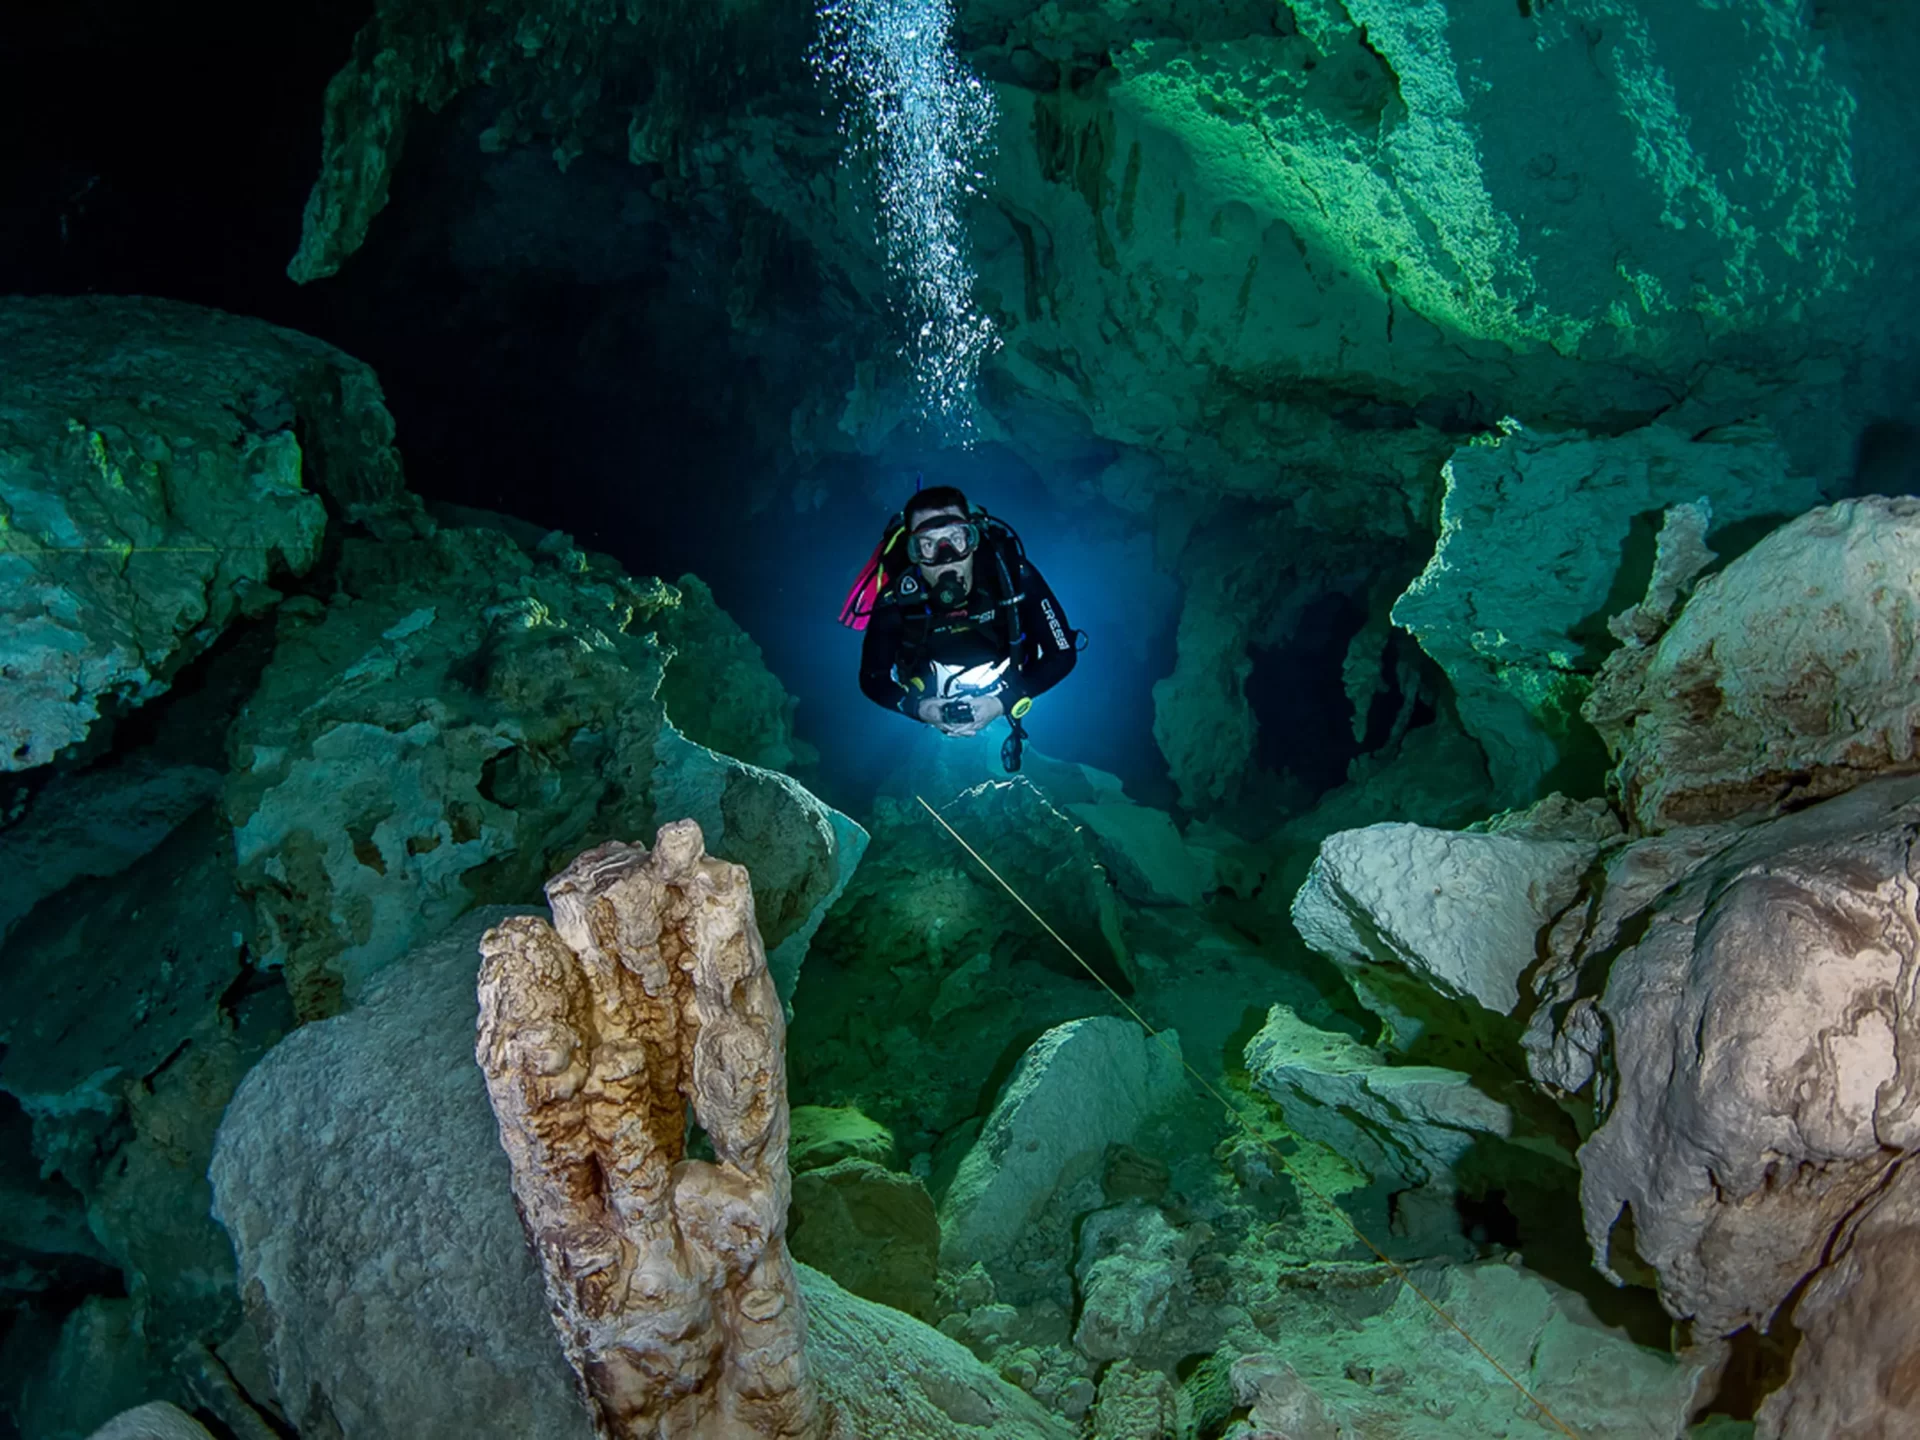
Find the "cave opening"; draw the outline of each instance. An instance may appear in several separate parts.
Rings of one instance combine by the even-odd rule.
[[[1383,647],[1379,657],[1381,689],[1371,698],[1364,737],[1355,739],[1343,672],[1350,646],[1367,621],[1365,608],[1355,597],[1337,592],[1318,597],[1306,607],[1290,637],[1281,644],[1250,648],[1252,664],[1243,691],[1256,719],[1256,759],[1260,767],[1297,783],[1305,805],[1345,781],[1351,761],[1385,740],[1400,698]]]

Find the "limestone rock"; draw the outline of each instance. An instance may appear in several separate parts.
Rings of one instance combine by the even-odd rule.
[[[1185,843],[1167,812],[1122,800],[1094,804],[1080,803],[1065,807],[1093,834],[1102,860],[1107,864],[1123,894],[1139,904],[1199,905],[1206,885],[1207,871]]]
[[[1834,1436],[1896,1436],[1920,1431],[1920,1399],[1911,1382],[1913,1357],[1920,1348],[1920,1312],[1913,1300],[1920,1287],[1920,1201],[1911,1160],[1901,1165],[1860,1221],[1845,1228],[1836,1258],[1818,1274],[1794,1307],[1792,1320],[1799,1337],[1788,1382],[1766,1398],[1758,1414],[1757,1433],[1771,1440],[1821,1440]]]
[[[1326,840],[1291,910],[1301,937],[1347,972],[1363,1001],[1387,1022],[1393,1046],[1404,1048],[1419,1039],[1435,1012],[1432,996],[1509,1016],[1520,1005],[1519,979],[1536,961],[1539,935],[1575,897],[1601,846],[1591,839],[1547,840],[1512,834],[1481,834],[1438,830],[1410,824],[1381,824],[1334,835]]]
[[[1700,1366],[1637,1345],[1598,1321],[1581,1296],[1514,1265],[1488,1262],[1445,1269],[1427,1281],[1427,1293],[1584,1440],[1630,1440],[1684,1434]],[[1460,1335],[1437,1321],[1425,1302],[1402,1285],[1385,1313],[1360,1325],[1358,1334],[1330,1336],[1286,1351],[1286,1359],[1340,1422],[1359,1434],[1407,1440],[1470,1440],[1508,1427],[1525,1434],[1542,1426],[1538,1410],[1489,1370]],[[1445,1414],[1407,1415],[1406,1397],[1446,1397],[1437,1408]]]
[[[0,773],[38,767],[87,738],[100,718],[147,703],[238,618],[261,614],[279,600],[274,578],[302,574],[316,562],[327,519],[326,494],[347,518],[373,519],[406,513],[390,419],[371,371],[327,344],[262,323],[158,299],[10,298],[0,307],[0,386],[11,398],[0,427],[0,653],[8,683],[0,693]]]
[[[825,1276],[803,1265],[798,1267],[810,1318],[809,1353],[824,1393],[836,1412],[833,1440],[867,1440],[877,1436],[924,1437],[928,1440],[1072,1440],[1076,1429],[992,1372],[958,1343],[894,1309],[850,1295]]]
[[[1247,1043],[1245,1058],[1250,1078],[1278,1103],[1289,1128],[1338,1152],[1373,1179],[1389,1181],[1397,1188],[1457,1184],[1456,1169],[1475,1150],[1515,1136],[1515,1119],[1509,1107],[1484,1092],[1465,1074],[1432,1066],[1389,1063],[1389,1057],[1343,1035],[1309,1026],[1284,1005],[1275,1005],[1261,1030]]]
[[[830,1166],[849,1159],[862,1159],[883,1167],[893,1163],[894,1142],[890,1131],[853,1107],[796,1106],[790,1112],[789,1164],[794,1173]]]
[[[121,1413],[94,1432],[87,1440],[212,1440],[210,1433],[190,1416],[167,1402],[152,1402]]]
[[[1146,1363],[1172,1349],[1168,1364],[1203,1346],[1173,1341],[1192,1297],[1188,1263],[1196,1247],[1194,1239],[1175,1230],[1158,1209],[1140,1205],[1124,1205],[1095,1213],[1081,1226],[1075,1276],[1082,1304],[1073,1336],[1075,1347],[1092,1360],[1103,1361],[1129,1358]]]
[[[443,529],[426,542],[352,546],[342,563],[342,591],[326,609],[283,615],[273,658],[233,735],[237,761],[223,801],[267,958],[284,966],[302,1016],[329,1015],[373,973],[473,904],[527,898],[576,852],[613,835],[649,832],[657,815],[690,816],[701,824],[715,855],[750,865],[759,920],[782,995],[789,993],[810,935],[855,865],[865,834],[786,777],[744,765],[689,742],[667,723],[655,695],[665,657],[645,628],[672,594],[549,538],[531,553],[499,529]]]
[[[992,1272],[1059,1188],[1098,1169],[1108,1144],[1130,1142],[1144,1119],[1182,1093],[1183,1077],[1177,1037],[1171,1030],[1151,1039],[1131,1020],[1099,1016],[1054,1027],[1032,1045],[1013,1072],[941,1204],[942,1264],[957,1268],[982,1260]]]
[[[1286,1436],[1288,1440],[1339,1440],[1337,1428],[1317,1394],[1302,1382],[1291,1366],[1271,1355],[1255,1354],[1244,1356],[1234,1362],[1230,1374],[1234,1397],[1250,1410],[1249,1420],[1257,1428]]]
[[[660,827],[653,850],[614,842],[586,851],[546,886],[554,921],[512,916],[483,936],[477,1060],[485,1074],[523,1221],[543,1267],[554,1323],[604,1434],[641,1440],[662,1432],[718,1437],[740,1433],[814,1440],[824,1427],[805,1354],[806,1318],[785,1240],[788,1196],[784,1014],[767,970],[745,869],[707,858],[698,825],[683,819]],[[715,1162],[687,1158],[688,1111],[714,1146]]]
[[[586,1440],[595,1433],[543,1304],[539,1274],[513,1206],[511,1176],[472,1050],[478,938],[511,912],[492,907],[463,917],[444,934],[375,977],[352,1012],[296,1030],[248,1075],[223,1120],[212,1169],[217,1214],[233,1235],[243,1297],[265,1349],[275,1389],[291,1423],[303,1433],[332,1430],[347,1440],[519,1440],[528,1435]],[[877,1435],[927,1436],[931,1440],[1068,1440],[1069,1430],[942,1335],[896,1311],[860,1300],[804,1266],[797,1267],[809,1318],[809,1359],[850,1440]]]
[[[478,910],[371,982],[352,1013],[294,1031],[246,1076],[221,1123],[211,1169],[216,1215],[232,1235],[240,1271],[240,1292],[265,1353],[279,1403],[297,1431],[334,1429],[344,1437],[546,1435],[586,1440],[595,1433],[547,1314],[540,1278],[512,1204],[511,1175],[471,1050],[479,938],[506,914]]]
[[[1591,717],[1617,758],[1614,785],[1642,827],[1650,831],[1772,812],[1842,791],[1874,775],[1920,768],[1920,710],[1915,703],[1920,667],[1912,642],[1920,607],[1920,499],[1867,497],[1813,510],[1772,533],[1718,574],[1702,581],[1668,628],[1646,652],[1625,651],[1588,706]]]
[[[935,1316],[935,1285],[941,1234],[933,1202],[921,1180],[860,1158],[849,1158],[794,1174],[788,1244],[796,1258],[825,1273],[850,1292],[931,1323]]]
[[[1179,1433],[1177,1396],[1173,1384],[1163,1372],[1138,1366],[1128,1359],[1119,1359],[1102,1374],[1092,1415],[1092,1433],[1096,1440],[1156,1440]]]
[[[1882,779],[1752,830],[1668,891],[1636,927],[1639,937],[1614,960],[1599,1006],[1611,1040],[1612,1093],[1602,1095],[1604,1122],[1581,1150],[1583,1206],[1596,1261],[1608,1269],[1616,1228],[1629,1213],[1636,1255],[1657,1273],[1665,1306],[1705,1336],[1771,1325],[1782,1302],[1822,1263],[1843,1224],[1885,1186],[1898,1156],[1920,1142],[1914,1119],[1920,1100],[1906,1055],[1917,1023],[1905,982],[1916,963],[1915,870],[1910,841],[1920,817],[1920,778]]]
[[[1426,569],[1394,606],[1393,619],[1414,634],[1452,682],[1462,724],[1485,748],[1498,793],[1511,804],[1531,801],[1550,772],[1579,747],[1580,710],[1599,664],[1597,640],[1585,627],[1607,606],[1636,515],[1705,496],[1722,523],[1773,513],[1796,513],[1819,498],[1812,481],[1794,476],[1784,452],[1761,433],[1700,442],[1658,425],[1610,439],[1538,434],[1510,424],[1497,443],[1459,449],[1447,463],[1440,543]]]

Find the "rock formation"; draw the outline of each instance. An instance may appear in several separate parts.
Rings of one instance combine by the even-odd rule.
[[[1498,796],[1508,804],[1529,804],[1552,772],[1594,745],[1580,714],[1607,638],[1595,619],[1625,598],[1614,594],[1634,544],[1653,539],[1634,533],[1638,516],[1705,496],[1721,523],[1801,510],[1821,498],[1813,481],[1795,473],[1786,453],[1767,433],[1749,428],[1702,441],[1658,425],[1613,438],[1538,434],[1511,422],[1497,439],[1458,449],[1445,464],[1440,538],[1428,566],[1393,607],[1393,620],[1413,633],[1452,683],[1462,723],[1485,749]]]
[[[1760,1409],[1758,1435],[1901,1434],[1917,1411],[1905,1378],[1914,1346],[1902,1259],[1916,1223],[1908,1176],[1920,1099],[1911,1082],[1912,979],[1920,965],[1920,872],[1912,855],[1920,808],[1913,744],[1914,502],[1870,498],[1819,509],[1789,523],[1685,593],[1707,560],[1705,508],[1677,507],[1662,530],[1646,599],[1610,624],[1622,646],[1602,670],[1588,711],[1615,751],[1618,797],[1641,836],[1594,824],[1576,836],[1582,810],[1560,801],[1490,823],[1484,837],[1376,828],[1335,837],[1298,909],[1309,937],[1349,965],[1391,965],[1399,999],[1418,999],[1408,973],[1431,976],[1428,1000],[1523,1016],[1531,1074],[1594,1128],[1578,1154],[1585,1221],[1595,1263],[1613,1279],[1654,1283],[1668,1312],[1689,1324],[1703,1367],[1725,1361],[1718,1342],[1745,1330],[1781,1341],[1791,1369]],[[1445,866],[1388,864],[1396,843],[1444,856],[1498,838],[1512,851],[1507,880],[1478,885],[1484,924],[1446,939],[1448,926],[1410,923],[1447,884]]]
[[[210,1433],[190,1416],[166,1402],[153,1402],[122,1413],[93,1433],[88,1440],[212,1440]]]
[[[509,920],[483,937],[477,1058],[485,1073],[522,1216],[543,1266],[549,1302],[565,1348],[608,1440],[753,1434],[775,1440],[815,1440],[825,1432],[805,1354],[806,1314],[785,1240],[789,1191],[784,1015],[768,973],[745,869],[707,858],[698,825],[681,820],[661,827],[652,851],[616,842],[586,851],[547,886],[554,924],[529,916]],[[688,1111],[712,1144],[715,1162],[687,1158]]]
[[[1920,624],[1920,499],[1868,497],[1814,510],[1777,529],[1719,573],[1703,579],[1669,626],[1611,657],[1587,710],[1617,758],[1614,782],[1624,804],[1645,831],[1763,816],[1847,789],[1874,775],[1920,768],[1920,659],[1913,639]]]
[[[613,835],[645,832],[660,814],[692,815],[717,854],[751,865],[760,920],[781,992],[790,993],[811,934],[857,863],[865,833],[786,777],[718,755],[684,739],[656,696],[668,658],[650,629],[678,600],[662,582],[632,578],[606,557],[587,557],[557,532],[529,548],[499,528],[443,528],[422,541],[349,546],[334,603],[300,603],[281,615],[273,655],[233,736],[237,762],[224,794],[244,890],[253,902],[268,961],[284,966],[303,1017],[329,1014],[375,971],[473,904],[528,896],[575,851]]]
[[[546,1310],[539,1271],[513,1204],[512,1175],[473,1053],[473,1002],[480,936],[511,916],[495,907],[473,913],[375,978],[351,1012],[295,1031],[251,1071],[226,1112],[212,1168],[217,1214],[232,1234],[247,1311],[264,1349],[274,1392],[295,1429],[366,1440],[402,1434],[420,1440],[586,1440],[595,1432]],[[895,1311],[860,1300],[804,1266],[796,1269],[808,1316],[808,1359],[823,1396],[845,1424],[844,1438],[901,1434],[937,1440],[1067,1440],[1070,1430],[941,1334]]]
[[[1185,1093],[1178,1036],[1169,1031],[1150,1039],[1132,1019],[1094,1017],[1060,1026],[1040,1038],[1021,1058],[942,1202],[943,1263],[960,1268],[981,1260],[998,1280],[1011,1273],[1015,1254],[1036,1244],[1035,1230],[1056,1192],[1095,1175],[1108,1145],[1131,1141],[1147,1117]]]
[[[340,519],[407,527],[415,503],[402,490],[391,419],[371,370],[328,345],[269,325],[165,300],[10,298],[0,305],[0,385],[12,399],[0,421],[0,637],[0,773],[39,767],[88,738],[103,715],[123,714],[166,691],[173,677],[237,619],[266,613],[282,598],[273,583],[304,574],[317,560],[330,506]]]
[[[1660,1274],[1662,1297],[1675,1315],[1714,1335],[1770,1326],[1801,1281],[1820,1268],[1843,1228],[1870,1206],[1920,1139],[1913,1118],[1920,1100],[1906,1060],[1919,1019],[1906,993],[1920,961],[1920,880],[1910,839],[1920,820],[1920,779],[1882,780],[1758,828],[1660,897],[1639,940],[1614,960],[1598,1006],[1610,1042],[1605,1121],[1580,1152],[1588,1230],[1598,1262],[1608,1263],[1616,1223],[1630,1217],[1633,1251]]]

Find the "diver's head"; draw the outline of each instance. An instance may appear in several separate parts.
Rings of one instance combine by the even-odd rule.
[[[908,550],[934,603],[949,609],[963,604],[971,592],[975,560],[980,542],[980,527],[973,519],[965,495],[955,487],[937,486],[918,492],[907,505],[903,517],[908,534]]]

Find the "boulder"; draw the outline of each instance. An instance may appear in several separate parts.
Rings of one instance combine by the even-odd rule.
[[[1286,1436],[1288,1440],[1339,1440],[1337,1428],[1317,1394],[1302,1382],[1293,1368],[1275,1356],[1259,1353],[1242,1356],[1231,1366],[1230,1381],[1235,1399],[1249,1410],[1249,1423],[1258,1430]]]
[[[1501,1170],[1493,1152],[1508,1151],[1518,1128],[1511,1108],[1488,1094],[1466,1074],[1433,1066],[1393,1063],[1390,1057],[1341,1034],[1320,1030],[1300,1020],[1287,1006],[1277,1004],[1245,1049],[1248,1076],[1279,1105],[1287,1126],[1303,1137],[1330,1147],[1374,1181],[1396,1191],[1431,1185],[1447,1189],[1478,1189]],[[1536,1140],[1526,1152],[1511,1151],[1506,1157],[1510,1171],[1540,1166],[1547,1157],[1568,1162],[1552,1145]],[[1470,1176],[1458,1173],[1471,1156],[1475,1172]]]
[[[1188,1263],[1198,1245],[1194,1237],[1176,1230],[1158,1208],[1132,1203],[1097,1212],[1081,1225],[1075,1277],[1081,1304],[1073,1335],[1074,1346],[1092,1361],[1127,1359],[1171,1368],[1180,1358],[1208,1347],[1191,1336],[1192,1286]]]
[[[1102,802],[1069,804],[1066,811],[1082,822],[1094,838],[1098,855],[1113,875],[1123,895],[1139,904],[1194,906],[1200,903],[1208,882],[1210,867],[1187,847],[1171,816],[1161,810],[1120,799]]]
[[[217,1214],[233,1234],[243,1295],[288,1418],[302,1433],[329,1428],[344,1437],[592,1437],[593,1431],[542,1298],[538,1269],[515,1211],[507,1159],[499,1146],[482,1076],[472,1061],[479,936],[513,912],[493,907],[467,915],[437,939],[375,977],[352,1012],[295,1031],[249,1074],[223,1120],[212,1169]],[[949,1340],[899,1312],[854,1297],[803,1265],[798,1270],[809,1318],[808,1353],[826,1399],[843,1416],[847,1436],[912,1435],[938,1440],[1068,1440],[1068,1429]]]
[[[1158,1370],[1140,1366],[1124,1357],[1107,1368],[1101,1378],[1091,1418],[1093,1440],[1156,1440],[1179,1433],[1177,1391],[1168,1376]]]
[[[1615,756],[1614,787],[1641,827],[1648,831],[1770,814],[1842,791],[1878,774],[1920,770],[1920,656],[1912,642],[1920,612],[1920,499],[1869,497],[1815,509],[1782,526],[1697,587],[1658,640],[1627,647],[1610,659],[1586,711]]]
[[[1795,475],[1784,451],[1766,434],[1749,430],[1703,441],[1657,425],[1612,438],[1536,433],[1509,421],[1497,441],[1458,449],[1447,463],[1439,545],[1425,570],[1393,607],[1393,616],[1448,674],[1463,725],[1485,749],[1498,796],[1512,805],[1533,801],[1552,771],[1593,742],[1579,713],[1609,642],[1594,618],[1607,611],[1638,516],[1705,496],[1722,523],[1802,510],[1820,498],[1814,481]]]
[[[1327,838],[1292,906],[1293,921],[1306,943],[1332,960],[1348,975],[1361,999],[1387,1023],[1387,1044],[1403,1049],[1417,1043],[1449,1002],[1508,1017],[1519,1007],[1521,977],[1536,963],[1539,936],[1577,896],[1601,846],[1596,838],[1546,839],[1524,834],[1444,831],[1411,824],[1378,824]]]
[[[1920,926],[1911,835],[1920,818],[1920,778],[1886,778],[1750,830],[1662,895],[1631,928],[1598,999],[1612,1081],[1599,1092],[1600,1125],[1580,1152],[1587,1231],[1597,1261],[1610,1275],[1643,1263],[1657,1274],[1662,1302],[1704,1337],[1775,1325],[1786,1303],[1886,1187],[1903,1153],[1919,1143],[1920,1080],[1903,1058],[1915,1017],[1908,989]]]
[[[1582,1440],[1633,1440],[1685,1434],[1702,1366],[1636,1344],[1598,1320],[1582,1296],[1519,1267],[1495,1261],[1421,1271],[1417,1284]],[[1459,1333],[1437,1320],[1427,1301],[1402,1284],[1387,1309],[1348,1332],[1311,1335],[1287,1346],[1284,1357],[1303,1385],[1348,1432],[1384,1440],[1472,1440],[1492,1434],[1557,1433],[1535,1406],[1495,1373]]]
[[[1041,1036],[1020,1059],[941,1203],[942,1265],[957,1268],[984,1261],[991,1273],[1008,1258],[1056,1192],[1099,1170],[1108,1145],[1132,1141],[1145,1119],[1183,1094],[1184,1078],[1177,1034],[1168,1030],[1150,1038],[1135,1021],[1113,1017],[1093,1017],[1058,1026]]]
[[[280,600],[274,581],[303,574],[317,561],[330,507],[341,519],[406,528],[414,503],[402,491],[391,418],[371,370],[322,342],[267,324],[159,299],[15,297],[0,303],[0,389],[10,397],[0,423],[0,651],[7,683],[0,693],[0,773],[38,767],[87,739],[100,719],[147,703],[240,617],[259,616]]]

